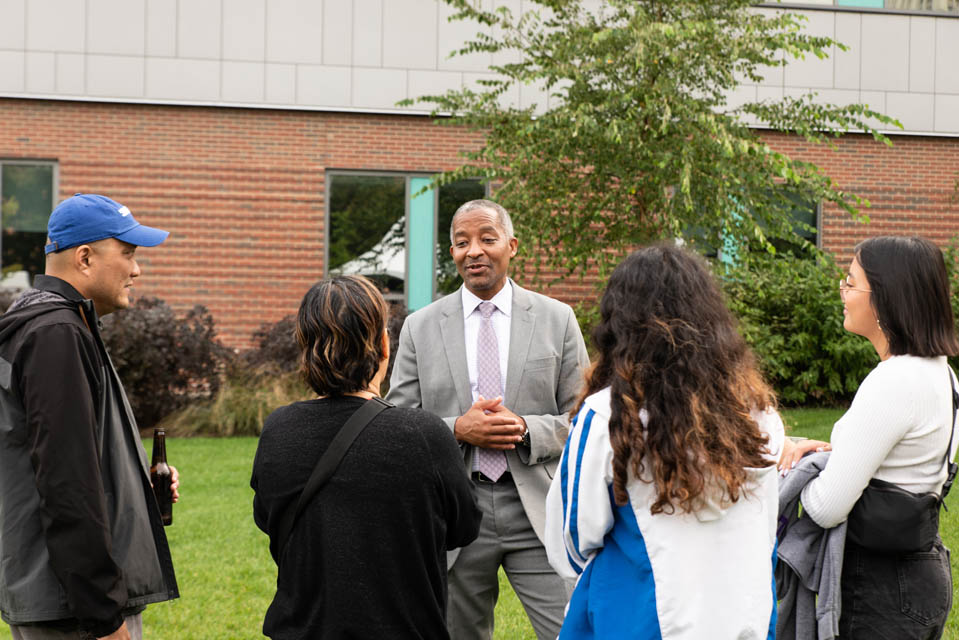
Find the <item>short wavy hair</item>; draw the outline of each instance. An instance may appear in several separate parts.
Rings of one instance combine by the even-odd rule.
[[[455,243],[454,238],[454,231],[455,221],[462,215],[474,210],[485,209],[493,211],[496,215],[498,221],[506,235],[507,239],[511,239],[515,237],[513,224],[509,213],[503,206],[493,201],[486,199],[477,199],[462,204],[455,212],[451,220],[450,227],[450,239],[451,245]]]
[[[388,307],[380,292],[367,278],[355,275],[342,275],[318,281],[305,295],[298,310],[295,333],[301,352],[301,372],[311,388],[320,396],[338,396],[366,389],[376,373],[384,356],[382,335],[388,320]]]

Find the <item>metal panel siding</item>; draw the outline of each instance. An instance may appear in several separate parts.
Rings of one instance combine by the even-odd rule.
[[[484,27],[448,19],[452,10],[443,0],[0,0],[0,96],[101,100],[138,103],[163,103],[379,113],[429,112],[429,103],[398,107],[395,101],[474,85],[495,58],[485,53],[451,59],[447,56]],[[860,92],[859,101],[894,106],[909,132],[955,135],[952,114],[935,112],[929,131],[929,104],[948,105],[959,95],[959,19],[873,11],[883,0],[839,2],[864,8],[862,12],[825,7],[792,9],[807,18],[807,33],[830,35],[849,47],[848,52],[833,51],[827,60],[810,58],[765,70],[766,81],[742,86],[729,99],[735,105],[754,94],[761,99],[818,90],[823,97],[838,90]],[[503,105],[549,104],[539,86],[514,87],[500,98]],[[519,0],[481,0],[486,8],[506,7],[515,12],[532,6]],[[761,6],[752,10],[764,13],[783,9]]]
[[[6,49],[23,49],[25,44],[25,0],[4,0],[0,5],[0,46]]]
[[[99,0],[87,4],[87,51],[93,53],[142,56],[145,50],[145,0]]]
[[[861,89],[866,90],[891,91],[903,92],[909,89],[909,18],[900,16],[871,14],[862,16],[862,64]]]

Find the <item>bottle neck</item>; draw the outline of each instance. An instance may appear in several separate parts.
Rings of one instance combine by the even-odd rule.
[[[155,429],[154,431],[152,453],[152,462],[151,466],[161,462],[166,463],[165,436],[165,431],[161,429]]]

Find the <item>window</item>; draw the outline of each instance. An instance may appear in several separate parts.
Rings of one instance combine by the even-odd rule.
[[[959,14],[959,0],[786,0],[786,4],[813,6],[833,6],[868,9],[882,9],[895,11],[941,13],[946,14]],[[767,6],[775,3],[765,2]]]
[[[821,208],[819,204],[805,199],[800,195],[780,187],[781,191],[771,191],[770,195],[779,196],[779,203],[773,206],[787,212],[793,223],[793,230],[798,238],[804,239],[814,246],[820,246],[819,237]],[[730,242],[727,235],[719,248],[707,241],[705,230],[698,226],[690,226],[683,232],[683,242],[688,244],[705,256],[729,263],[737,263],[737,248],[734,242]],[[780,252],[789,252],[802,256],[801,240],[794,241],[783,238],[771,238],[770,243]],[[748,209],[739,205],[734,205],[737,217],[747,213]],[[766,229],[766,224],[760,220],[761,227]],[[749,250],[759,250],[756,246]]]
[[[406,179],[401,176],[376,176],[334,175],[328,177],[329,221],[329,232],[327,270],[336,273],[362,273],[377,283],[388,299],[395,301],[403,297],[406,267],[405,260],[405,215]]]
[[[388,301],[416,309],[447,293],[454,291],[461,283],[449,253],[449,229],[453,213],[463,202],[485,197],[486,187],[476,180],[461,181],[419,193],[431,183],[430,177],[421,175],[360,173],[327,171],[327,272],[344,274],[355,273],[367,276],[378,284]]]
[[[0,260],[2,264],[2,278],[0,288],[13,289],[23,289],[31,287],[33,276],[44,272],[44,249],[48,219],[55,203],[57,168],[56,163],[28,161],[0,161],[0,215],[3,232],[0,238]]]
[[[884,8],[884,0],[837,0],[835,4],[839,6],[853,6],[869,8]]]
[[[959,13],[959,0],[837,0],[837,6],[854,6],[870,8],[882,8],[896,10]]]
[[[819,238],[820,220],[820,204],[804,199],[801,195],[788,191],[784,193],[787,204],[784,206],[789,208],[789,213],[794,223],[794,231],[799,237],[804,239],[814,246],[820,246]],[[798,254],[800,248],[799,243],[778,239],[773,239],[772,244],[780,251],[791,251]]]

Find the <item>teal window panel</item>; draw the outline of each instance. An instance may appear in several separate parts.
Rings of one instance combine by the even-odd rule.
[[[837,3],[840,6],[849,6],[869,8],[884,8],[884,0],[838,0]]]
[[[421,308],[431,303],[433,299],[435,247],[436,240],[434,235],[436,227],[434,212],[436,198],[433,189],[422,190],[430,186],[432,179],[425,177],[410,178],[408,193],[412,194],[409,203],[409,212],[407,230],[407,305],[411,311]]]
[[[821,211],[818,202],[807,200],[781,185],[772,195],[778,195],[780,200],[778,206],[788,213],[794,223],[794,231],[798,237],[796,241],[775,238],[770,240],[778,252],[791,252],[797,255],[801,254],[803,247],[800,238],[818,247],[818,234]],[[698,226],[690,226],[683,233],[683,240],[706,257],[715,258],[722,263],[735,266],[740,260],[740,247],[732,238],[730,229],[723,229],[718,247],[707,241],[706,230]],[[733,198],[731,202],[732,215],[735,222],[745,217],[752,217],[753,213],[742,206]],[[766,224],[760,220],[760,226],[765,229]]]

